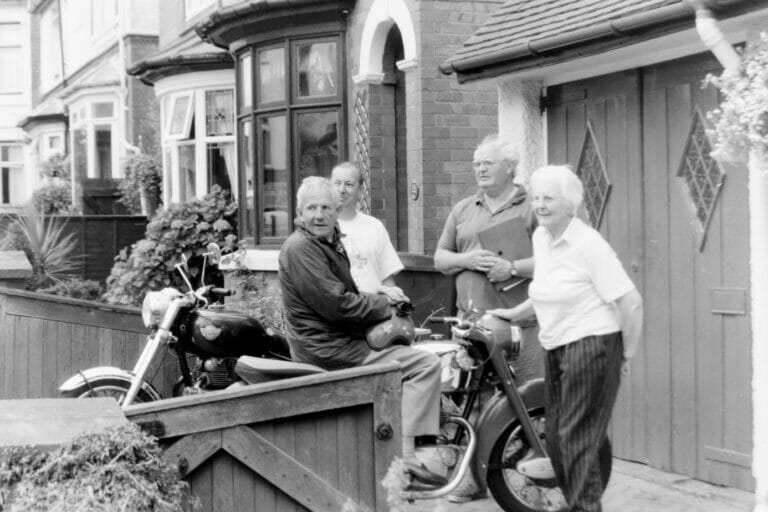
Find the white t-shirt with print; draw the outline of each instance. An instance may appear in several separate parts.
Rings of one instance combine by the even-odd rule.
[[[404,268],[394,248],[391,243],[387,232],[382,222],[371,216],[358,211],[356,216],[351,220],[338,219],[340,230],[343,235],[341,239],[349,257],[351,274],[359,290],[365,292],[376,293],[383,280]]]

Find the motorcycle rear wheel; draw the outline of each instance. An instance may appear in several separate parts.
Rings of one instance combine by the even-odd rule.
[[[114,397],[120,406],[130,387],[130,383],[120,379],[107,377],[91,381],[89,385],[83,385],[72,391],[63,394],[68,397],[75,398]],[[154,397],[144,389],[140,389],[133,403],[142,403],[155,401],[157,398]]]
[[[496,502],[507,512],[559,512],[567,509],[567,503],[560,487],[540,486],[516,471],[515,464],[528,456],[531,449],[518,422],[513,422],[498,438],[490,454],[487,478],[488,487]],[[600,469],[604,489],[610,477],[612,462],[611,458],[610,443],[606,441],[599,451]],[[531,420],[540,437],[544,440],[545,432],[544,408],[531,411]]]

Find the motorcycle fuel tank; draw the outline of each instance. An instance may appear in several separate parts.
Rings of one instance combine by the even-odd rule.
[[[191,347],[187,347],[189,351],[203,357],[237,357],[243,355],[258,356],[273,355],[286,355],[287,349],[285,340],[281,336],[270,334],[256,318],[242,313],[224,310],[198,309],[191,313],[186,323],[191,332]]]

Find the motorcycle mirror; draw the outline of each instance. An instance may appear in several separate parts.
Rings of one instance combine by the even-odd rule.
[[[206,252],[209,258],[211,263],[216,264],[220,262],[222,254],[220,247],[216,243],[212,242],[206,246]]]

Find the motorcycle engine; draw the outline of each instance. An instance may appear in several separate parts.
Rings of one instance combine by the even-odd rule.
[[[201,361],[192,372],[192,378],[201,388],[208,389],[222,389],[227,387],[236,381],[236,376],[234,370],[237,358],[227,357],[225,358],[209,358]]]

